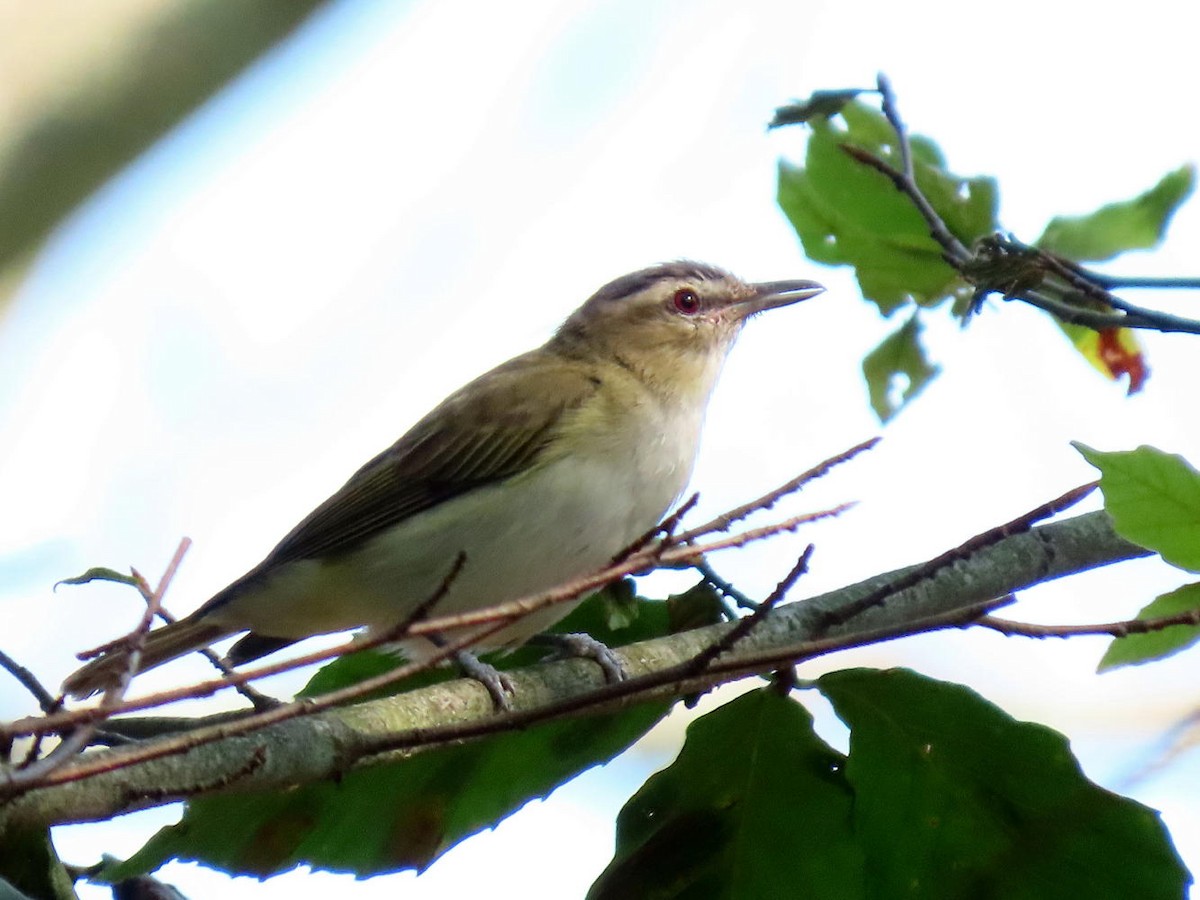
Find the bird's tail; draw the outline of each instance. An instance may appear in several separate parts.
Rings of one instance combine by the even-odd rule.
[[[147,670],[207,645],[231,632],[225,627],[197,616],[190,616],[150,632],[146,637],[138,667],[138,672]],[[128,667],[129,651],[121,646],[107,651],[80,668],[64,681],[62,691],[70,697],[84,698],[116,684]]]

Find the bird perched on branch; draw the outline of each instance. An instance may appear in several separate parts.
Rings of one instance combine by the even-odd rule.
[[[190,615],[147,634],[139,668],[156,666],[230,635],[246,632],[227,654],[230,664],[245,663],[312,635],[365,627],[367,635],[394,629],[432,596],[460,557],[463,563],[431,614],[438,616],[479,609],[534,594],[598,569],[658,523],[682,494],[692,471],[707,403],[728,352],[749,316],[813,297],[824,289],[811,281],[746,283],[717,267],[691,262],[671,262],[622,276],[601,288],[567,319],[545,345],[507,361],[454,392],[295,527],[263,561]],[[64,682],[65,693],[83,698],[116,682],[128,668],[128,650],[116,647],[81,667]],[[539,610],[487,638],[486,647],[515,646],[553,624],[573,608],[568,602]],[[401,643],[407,657],[419,659],[433,646],[424,638]]]

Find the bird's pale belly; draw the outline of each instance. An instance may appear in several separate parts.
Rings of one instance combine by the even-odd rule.
[[[437,591],[461,552],[466,558],[449,589],[429,614],[435,616],[479,609],[538,593],[603,567],[620,551],[659,522],[681,493],[690,475],[691,458],[681,458],[648,471],[608,455],[578,455],[548,463],[508,482],[483,487],[420,514],[372,538],[356,550],[333,559],[300,561],[279,567],[262,586],[232,599],[221,611],[221,620],[271,636],[298,638],[364,626],[375,630],[391,628]],[[483,641],[484,648],[519,643],[564,617],[578,601],[555,604],[521,620]],[[419,657],[428,644],[405,646],[408,655]]]

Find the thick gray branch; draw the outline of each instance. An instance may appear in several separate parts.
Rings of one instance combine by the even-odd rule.
[[[0,807],[0,837],[6,828],[94,820],[215,790],[270,789],[323,779],[344,771],[385,749],[419,745],[432,729],[498,722],[485,692],[474,682],[455,681],[390,698],[367,702],[273,725],[251,734],[224,738],[187,751],[71,783],[36,789]],[[682,677],[620,702],[651,697],[676,697],[752,671],[769,671],[791,656],[804,655],[804,643],[817,636],[877,638],[946,622],[954,613],[1047,580],[1149,553],[1114,534],[1107,515],[1097,511],[1005,539],[945,568],[921,584],[890,597],[884,604],[824,633],[821,629],[828,611],[842,609],[909,569],[882,575],[851,586],[778,609],[720,660],[721,671]],[[575,660],[540,665],[512,673],[516,689],[513,704],[518,715],[603,688],[603,679],[595,665]],[[633,679],[688,662],[732,626],[722,624],[621,648],[617,653]],[[86,754],[85,760],[120,759],[129,747]]]

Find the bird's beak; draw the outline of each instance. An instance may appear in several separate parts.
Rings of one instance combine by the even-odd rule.
[[[737,309],[743,317],[748,317],[764,311],[789,305],[814,297],[825,290],[824,286],[812,281],[800,280],[788,280],[772,282],[758,283],[750,285],[751,293],[737,303]]]

